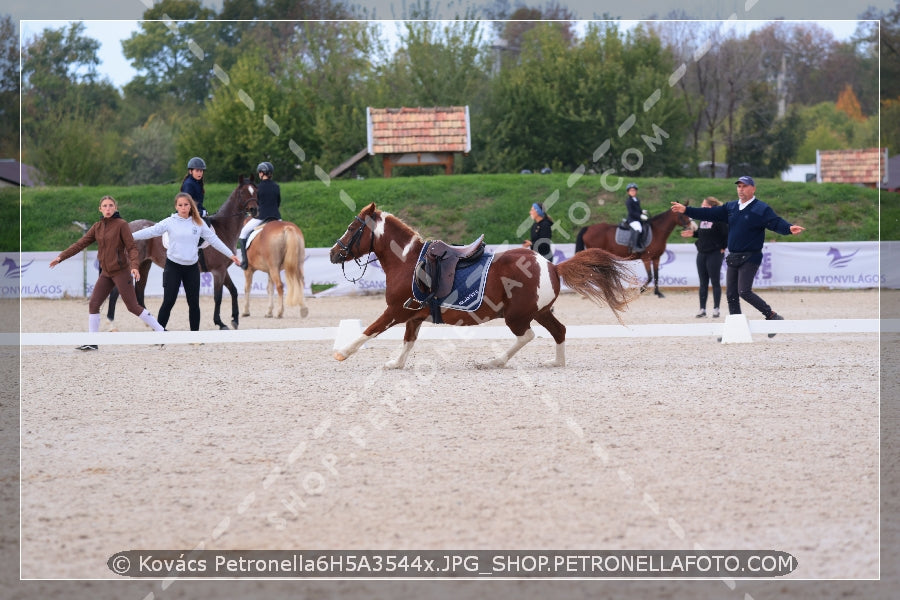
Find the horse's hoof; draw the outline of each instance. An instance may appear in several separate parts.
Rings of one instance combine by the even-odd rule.
[[[264,316],[266,318],[272,318],[273,316],[273,314],[271,313],[269,313]]]
[[[333,353],[334,358],[339,361],[345,361],[347,357],[345,356],[341,353],[337,351]]]
[[[309,312],[308,308],[304,306],[305,307],[301,307],[301,318],[305,318],[307,317]]]
[[[232,329],[237,330],[238,328],[239,323],[236,321],[232,321]]]
[[[656,296],[660,298],[664,298],[666,296],[660,292],[655,292]]]
[[[476,364],[476,368],[483,369],[489,369],[502,368],[506,366],[507,361],[502,359],[493,359],[486,363]]]
[[[228,330],[229,328],[227,325],[223,324],[219,324],[219,329],[222,330]]]
[[[243,317],[249,317],[250,315],[250,313],[249,312],[245,312],[240,315]]]

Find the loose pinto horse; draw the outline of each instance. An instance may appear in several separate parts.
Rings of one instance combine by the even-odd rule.
[[[477,310],[469,311],[441,308],[442,321],[457,325],[475,325],[501,317],[516,337],[512,347],[484,365],[502,368],[517,351],[534,338],[531,322],[536,321],[547,329],[556,342],[556,358],[546,366],[565,366],[565,327],[551,311],[560,291],[560,282],[597,303],[608,305],[621,323],[620,313],[636,295],[628,285],[632,277],[626,262],[598,249],[587,250],[555,266],[530,249],[515,248],[494,255],[486,276],[483,300]],[[419,307],[407,308],[417,261],[425,243],[420,235],[394,215],[380,210],[372,202],[362,210],[330,251],[330,261],[339,265],[353,259],[358,263],[373,252],[385,273],[387,309],[357,339],[335,352],[334,357],[342,361],[352,355],[367,341],[395,324],[406,323],[404,343],[398,356],[385,364],[386,368],[402,368],[416,340],[421,324],[427,320],[434,320],[431,307],[423,303]]]
[[[237,187],[217,212],[209,217],[209,221],[216,234],[227,247],[234,249],[246,213],[256,214],[257,206],[256,188],[253,180],[241,176]],[[226,269],[232,264],[229,258],[214,250],[204,251],[205,268],[201,268],[201,272],[209,272],[213,275],[214,297],[214,311],[213,322],[221,329],[230,329],[221,321],[220,314],[223,286],[227,287],[231,295],[232,305],[232,328],[238,329],[239,319],[238,291]],[[136,282],[136,293],[139,302],[143,305],[145,287],[151,263],[165,268],[166,253],[161,236],[144,241],[138,241],[140,281]],[[114,320],[115,306],[118,296],[117,290],[114,289],[108,304],[107,317],[111,325],[111,329],[115,330]],[[129,223],[131,230],[136,231],[154,224],[154,221],[138,220]]]
[[[576,254],[586,249],[595,248],[600,248],[620,257],[643,260],[647,275],[647,280],[641,287],[641,292],[645,291],[652,280],[654,287],[654,294],[661,298],[665,296],[660,292],[658,284],[660,257],[665,251],[668,238],[677,224],[683,228],[691,227],[692,223],[690,218],[683,214],[676,213],[667,210],[649,219],[645,225],[650,227],[652,234],[652,241],[643,251],[633,254],[628,246],[617,243],[615,237],[617,225],[602,223],[595,224],[583,227],[577,235],[575,250]]]
[[[286,299],[288,306],[301,306],[301,317],[308,316],[308,309],[304,301],[304,279],[303,270],[305,258],[305,241],[302,231],[296,224],[286,221],[268,221],[260,227],[258,232],[252,240],[247,251],[248,267],[245,272],[245,304],[242,316],[246,317],[250,315],[249,306],[253,272],[257,270],[264,271],[268,274],[267,288],[269,304],[265,317],[269,318],[273,316],[274,302],[273,288],[277,289],[280,302],[277,318],[282,318],[285,304],[285,289],[279,273],[284,269],[288,287]]]

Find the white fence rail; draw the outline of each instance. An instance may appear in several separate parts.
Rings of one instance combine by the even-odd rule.
[[[875,242],[779,242],[764,245],[764,258],[754,283],[755,288],[796,287],[855,289],[879,287],[900,288],[900,242],[879,243]],[[96,251],[88,251],[79,256],[73,257],[51,270],[49,264],[57,252],[0,253],[0,298],[44,298],[83,297],[90,294],[98,273]],[[306,285],[318,284],[335,286],[320,295],[346,295],[385,289],[384,273],[377,262],[370,265],[361,279],[355,284],[349,283],[344,277],[340,266],[329,263],[327,248],[308,248],[304,270]],[[693,244],[670,244],[660,263],[660,286],[666,288],[697,287],[698,281],[695,263],[696,252]],[[162,296],[162,269],[153,266],[148,277],[146,296]],[[260,296],[266,293],[266,274],[256,272],[252,282],[251,295]],[[570,257],[574,252],[574,244],[556,244],[555,249],[555,263]],[[233,265],[228,272],[243,296],[245,272]],[[201,295],[213,295],[212,275],[205,273],[201,277]],[[344,265],[349,276],[357,277],[361,272],[353,262]],[[633,270],[642,277],[645,271],[640,261],[633,261]],[[503,246],[488,246],[489,251],[503,250]]]
[[[362,332],[362,323],[358,320],[341,320],[337,327],[270,329],[150,332],[88,332],[0,334],[0,346],[77,346],[83,344],[112,345],[139,345],[207,343],[243,343],[325,341],[352,340]],[[579,325],[567,327],[567,339],[675,337],[722,337],[726,329],[726,323],[686,324],[648,324],[627,326],[615,325]],[[825,333],[900,333],[900,319],[823,319],[819,320],[748,321],[748,333],[775,333],[798,334]],[[466,340],[512,339],[512,333],[504,326],[426,326],[420,330],[419,340],[449,339]],[[378,336],[378,340],[403,340],[404,327],[394,327]],[[550,338],[549,334],[543,327],[534,326],[536,336]]]

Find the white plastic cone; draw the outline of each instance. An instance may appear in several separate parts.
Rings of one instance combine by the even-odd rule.
[[[721,343],[752,343],[752,338],[748,321],[744,314],[738,314],[734,315],[728,315],[725,319]]]
[[[333,349],[338,350],[344,348],[351,342],[355,340],[361,335],[363,330],[361,320],[357,319],[342,319],[339,323],[338,329],[335,340]],[[359,348],[365,348],[365,344]]]

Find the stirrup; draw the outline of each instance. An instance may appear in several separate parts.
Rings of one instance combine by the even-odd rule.
[[[403,306],[405,309],[417,311],[422,309],[425,305],[425,302],[419,301],[412,297],[410,297],[404,302]],[[414,306],[413,303],[418,303],[418,306]]]

